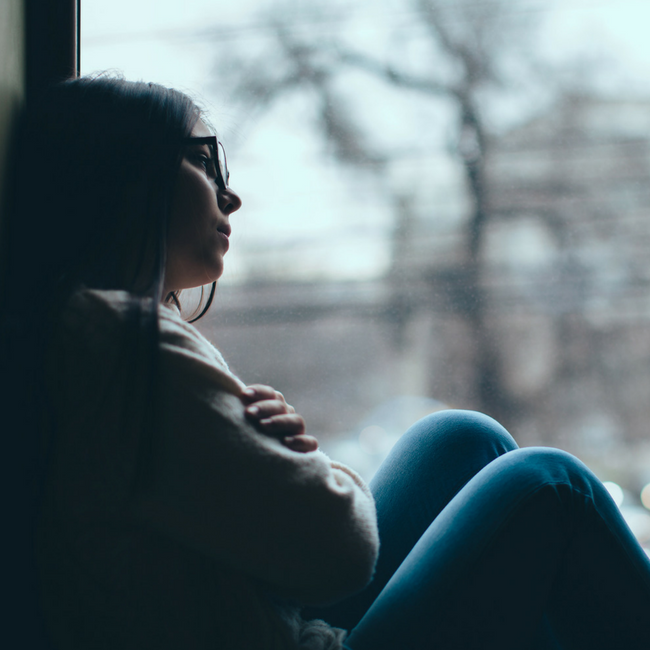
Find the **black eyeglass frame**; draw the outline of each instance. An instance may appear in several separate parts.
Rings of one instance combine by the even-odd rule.
[[[217,138],[217,136],[207,136],[203,137],[192,137],[186,138],[186,143],[190,145],[197,145],[206,144],[210,146],[215,163],[215,181],[220,191],[225,191],[229,186],[229,177],[230,175],[228,170],[225,149],[223,145]]]

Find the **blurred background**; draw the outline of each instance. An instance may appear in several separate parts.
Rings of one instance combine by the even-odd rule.
[[[232,217],[233,235],[215,305],[199,325],[245,382],[273,384],[301,412],[325,451],[370,478],[395,441],[418,417],[446,407],[483,410],[504,423],[522,446],[549,445],[568,450],[588,464],[607,485],[641,543],[650,548],[650,154],[650,7],[645,0],[245,0],[228,3],[200,0],[169,1],[83,0],[81,66],[84,74],[105,70],[177,87],[191,94],[207,111],[226,148],[233,187],[243,198],[243,208]]]

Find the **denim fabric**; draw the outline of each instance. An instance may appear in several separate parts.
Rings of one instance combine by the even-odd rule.
[[[505,429],[487,416],[467,411],[443,411],[422,419],[401,438],[370,484],[377,502],[381,547],[375,579],[364,591],[333,606],[306,613],[352,631],[346,643],[351,650],[419,649],[461,650],[638,650],[650,650],[650,561],[629,530],[605,488],[584,464],[565,452],[547,448],[519,448]]]

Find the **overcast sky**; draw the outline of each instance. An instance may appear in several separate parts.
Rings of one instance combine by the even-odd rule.
[[[204,85],[211,61],[201,56],[206,43],[199,41],[193,45],[188,39],[196,30],[208,27],[232,28],[233,37],[255,36],[258,11],[278,5],[274,0],[238,0],[234,2],[216,2],[212,0],[113,0],[83,0],[82,14],[83,36],[83,65],[85,72],[109,66],[124,70],[127,76],[141,76],[176,85],[186,85],[200,92]],[[647,33],[650,20],[650,4],[645,0],[530,0],[528,10],[537,14],[543,27],[541,42],[545,50],[561,59],[572,53],[585,52],[615,58],[623,62],[638,83],[650,78],[650,40]],[[400,3],[390,0],[348,0],[344,3],[372,17],[373,22],[393,19]],[[324,0],[312,0],[312,4],[321,4]],[[294,0],[297,5],[308,3]]]

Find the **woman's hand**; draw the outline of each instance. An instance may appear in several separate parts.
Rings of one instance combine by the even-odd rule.
[[[318,441],[312,436],[305,434],[305,420],[296,413],[294,408],[287,404],[283,395],[269,386],[256,384],[248,386],[243,392],[241,399],[246,407],[245,411],[246,417],[256,425],[259,430],[265,434],[278,439],[286,446],[294,451],[304,453],[318,450]]]

